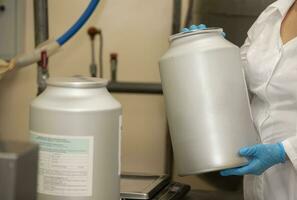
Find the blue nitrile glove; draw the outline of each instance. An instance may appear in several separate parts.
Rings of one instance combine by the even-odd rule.
[[[207,29],[207,26],[203,24],[199,24],[201,25],[196,26],[198,25],[192,25],[188,28],[184,28],[180,31],[184,33],[185,33],[198,30],[203,30]]]
[[[199,24],[201,25],[196,26],[198,25],[192,25],[188,28],[184,28],[180,31],[183,33],[188,33],[194,31],[201,30],[205,30],[209,28],[204,24]],[[226,33],[224,32],[222,32],[222,36],[225,37],[226,37]]]
[[[286,154],[284,149],[283,144],[279,143],[276,144],[260,144],[249,147],[241,148],[239,154],[242,156],[246,157],[249,161],[250,162],[246,165],[238,168],[228,169],[220,172],[221,176],[226,176],[235,175],[240,176],[248,174],[256,175],[260,175],[269,168],[275,165],[286,161]]]

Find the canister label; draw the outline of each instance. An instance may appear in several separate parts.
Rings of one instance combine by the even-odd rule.
[[[59,196],[66,196],[85,197],[92,196],[93,159],[94,143],[94,137],[90,136],[66,136],[50,135],[31,132],[32,141],[39,144],[39,157],[38,180],[38,193]]]

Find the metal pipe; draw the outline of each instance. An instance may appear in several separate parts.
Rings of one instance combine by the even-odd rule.
[[[99,30],[99,52],[100,50],[99,55],[99,62],[100,78],[103,78],[103,73],[104,75],[103,68],[104,70],[103,65],[103,34],[101,30]]]
[[[91,76],[94,77],[98,76],[97,75],[97,67],[95,57],[95,39],[96,35],[99,35],[99,77],[102,78],[103,78],[103,34],[101,30],[96,28],[97,27],[90,27],[88,30],[88,34],[90,38],[91,43],[91,47],[92,59],[90,67]]]
[[[35,34],[35,46],[37,46],[47,40],[48,40],[49,36],[48,15],[48,1],[46,0],[34,0],[34,14]],[[46,79],[49,77],[49,73],[47,69],[43,69],[41,65],[39,64],[38,63],[37,73],[37,77],[38,91],[37,95],[38,95],[44,91],[46,87]]]
[[[93,38],[91,41],[91,60],[90,69],[90,73],[92,77],[96,77],[97,75],[97,68],[95,56],[95,42]]]
[[[186,18],[185,22],[184,27],[189,27],[192,23],[193,25],[193,14],[194,4],[194,0],[189,0],[188,10],[187,11]]]
[[[179,32],[181,27],[181,18],[182,8],[182,4],[181,0],[173,0],[173,13],[172,30],[172,34],[175,34]]]
[[[162,89],[162,85],[158,83],[142,83],[124,82],[115,82],[111,81],[107,86],[107,88],[110,92],[119,93],[128,93],[147,94],[153,94],[162,95],[163,93]]]
[[[117,68],[118,60],[117,56],[118,57],[116,53],[113,53],[111,54],[110,55],[111,72],[111,81],[113,82],[117,81]]]

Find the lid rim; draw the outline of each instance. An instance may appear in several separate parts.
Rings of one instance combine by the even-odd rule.
[[[197,30],[184,33],[179,33],[172,35],[169,37],[169,41],[172,42],[175,40],[190,36],[202,34],[213,33],[218,33],[223,32],[223,29],[218,27],[214,27],[210,28],[202,30]]]
[[[49,78],[46,83],[47,83],[48,86],[58,87],[65,88],[85,88],[83,89],[90,88],[103,88],[107,86],[108,82],[106,79],[95,78],[89,77],[56,77],[52,78]]]

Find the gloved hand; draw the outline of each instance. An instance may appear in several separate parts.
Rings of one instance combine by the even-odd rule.
[[[187,33],[199,30],[207,30],[208,28],[205,24],[201,24],[199,25],[192,25],[188,28],[184,28],[180,31],[183,33]],[[226,33],[224,32],[222,32],[222,36],[225,37],[226,37]]]
[[[185,33],[198,30],[203,30],[207,29],[207,26],[203,24],[199,24],[201,25],[196,26],[198,25],[192,25],[188,28],[184,28],[180,31],[184,33]]]
[[[239,154],[242,156],[246,157],[249,161],[250,162],[246,165],[238,168],[229,169],[222,171],[219,173],[223,176],[237,175],[238,176],[249,174],[256,175],[260,175],[269,168],[276,164],[282,163],[285,162],[286,158],[286,154],[283,146],[280,142],[276,144],[260,144],[249,147],[241,148]]]

